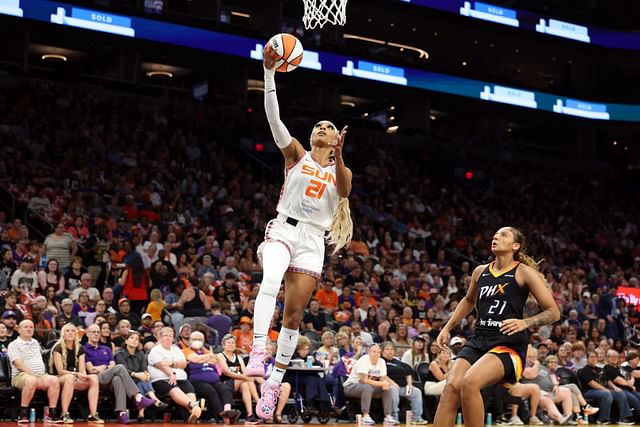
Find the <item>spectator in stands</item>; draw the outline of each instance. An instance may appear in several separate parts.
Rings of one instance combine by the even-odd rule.
[[[227,256],[224,261],[224,266],[221,267],[219,273],[219,277],[227,278],[227,274],[232,274],[237,281],[240,277],[240,273],[236,267],[236,259],[232,256]]]
[[[338,309],[339,299],[338,295],[333,288],[335,283],[330,278],[323,278],[322,283],[323,287],[315,294],[314,298],[318,300],[321,309],[331,314]]]
[[[404,324],[399,324],[398,328],[394,338],[392,340],[395,349],[397,353],[396,356],[401,357],[407,351],[411,350],[412,346],[412,341],[409,337],[409,330],[408,326]]]
[[[236,393],[240,392],[247,416],[245,422],[247,424],[257,424],[259,421],[253,412],[252,399],[258,402],[259,398],[257,390],[255,378],[245,375],[245,366],[243,361],[236,352],[236,339],[232,334],[227,334],[222,339],[222,345],[223,351],[216,356],[221,369],[221,380],[231,389]]]
[[[45,418],[45,422],[59,422],[60,418],[57,412],[57,406],[60,390],[60,384],[57,377],[47,375],[45,365],[42,357],[40,344],[33,338],[34,326],[32,320],[22,320],[19,325],[19,337],[9,344],[7,356],[11,364],[11,385],[21,391],[20,408],[17,422],[22,423],[29,421],[29,405],[36,390],[46,390],[50,409],[48,417]]]
[[[65,293],[65,281],[64,277],[58,269],[58,264],[57,259],[49,258],[46,265],[45,269],[38,272],[38,283],[40,288],[40,292],[44,291],[48,286],[54,287],[56,291],[56,295],[60,296]]]
[[[221,309],[221,305],[215,300],[211,305],[211,313],[206,321],[206,325],[212,328],[217,331],[218,336],[216,342],[211,344],[217,345],[220,344],[221,338],[231,332],[232,321],[230,317],[225,314],[222,314]]]
[[[422,417],[423,408],[422,391],[418,388],[413,387],[413,368],[395,357],[395,350],[392,342],[388,341],[381,344],[382,352],[382,357],[386,364],[387,374],[393,383],[392,392],[392,416],[394,420],[398,420],[399,404],[401,396],[407,397],[411,403],[411,407],[413,418],[405,421],[414,425],[424,425],[428,424]]]
[[[463,348],[465,343],[466,343],[466,339],[460,336],[455,336],[453,337],[452,337],[449,343],[449,348],[451,351],[453,356],[456,356],[461,349]]]
[[[60,330],[60,338],[52,348],[49,360],[49,374],[58,376],[61,389],[61,405],[62,419],[64,423],[73,423],[73,419],[68,411],[75,390],[82,391],[87,391],[89,410],[88,422],[100,424],[105,423],[98,415],[99,382],[96,374],[87,374],[84,349],[81,345],[77,333],[77,327],[72,323],[68,323]]]
[[[309,407],[325,412],[329,411],[330,405],[330,401],[326,383],[323,378],[320,377],[317,372],[299,372],[285,375],[285,381],[290,383],[298,381],[304,391],[304,400]],[[311,348],[311,341],[305,336],[300,336],[292,359],[306,360],[310,354]],[[313,365],[318,366],[324,366],[314,358]]]
[[[527,352],[526,361],[526,366],[522,373],[522,379],[523,383],[533,383],[538,385],[543,393],[552,400],[555,404],[561,404],[562,408],[562,415],[561,424],[565,424],[573,416],[572,407],[572,402],[571,391],[567,388],[558,387],[554,382],[552,378],[551,373],[547,367],[540,363],[537,349],[529,345]]]
[[[197,287],[191,286],[183,291],[180,297],[179,303],[182,307],[182,313],[184,316],[184,322],[189,323],[193,326],[199,322],[205,323],[210,309],[210,303],[204,291],[203,291]]]
[[[120,298],[118,301],[118,310],[117,317],[118,321],[125,319],[129,321],[132,329],[137,329],[140,325],[140,319],[139,314],[131,311],[131,307],[130,302],[127,298]]]
[[[83,326],[85,326],[92,321],[93,317],[94,308],[89,302],[89,295],[87,291],[81,288],[78,298],[74,304],[72,311],[74,315],[80,318]]]
[[[86,292],[88,296],[88,304],[94,305],[100,298],[100,291],[96,288],[92,286],[92,280],[91,276],[88,272],[81,275],[81,279],[80,286],[75,288],[72,292],[70,297],[73,301],[77,301],[79,298],[81,292]]]
[[[610,390],[614,393],[618,393],[623,394],[627,401],[629,406],[636,414],[640,414],[640,400],[634,392],[635,390],[635,380],[631,379],[627,379],[622,375],[622,371],[619,365],[619,353],[613,349],[607,350],[607,362],[603,369],[604,373],[604,378],[607,383]]]
[[[147,305],[145,312],[150,314],[152,321],[162,320],[164,313],[164,308],[167,306],[163,299],[162,293],[160,289],[155,288],[150,290],[150,301]]]
[[[239,271],[250,275],[262,272],[262,268],[254,251],[254,250],[251,246],[247,246],[244,250],[240,259],[238,266]]]
[[[571,357],[569,361],[571,365],[574,372],[586,366],[585,347],[584,343],[581,341],[577,341],[576,343],[572,344],[571,349]]]
[[[16,271],[17,267],[13,259],[13,255],[10,247],[2,247],[0,250],[0,290],[8,290],[11,285],[11,280],[12,274]]]
[[[380,344],[383,342],[392,340],[392,338],[389,331],[390,331],[390,325],[388,321],[383,321],[382,323],[378,324],[376,337],[375,335],[374,340],[374,342]]]
[[[452,365],[451,357],[451,353],[449,349],[441,349],[430,363],[429,370],[424,386],[424,393],[427,395],[436,396],[440,396],[444,389],[448,375]]]
[[[217,368],[218,358],[213,352],[204,346],[205,337],[200,331],[195,331],[191,334],[189,348],[182,349],[188,363],[186,370],[188,379],[194,387],[195,391],[198,396],[206,399],[214,414],[225,420],[225,424],[234,424],[237,419],[240,415],[240,412],[232,408],[233,404],[233,390],[220,380],[220,375]]]
[[[344,384],[344,392],[347,397],[359,398],[361,407],[362,417],[362,423],[366,425],[372,425],[376,422],[371,418],[370,413],[371,399],[375,397],[382,397],[383,404],[384,420],[386,424],[396,425],[400,423],[392,417],[392,403],[393,395],[391,390],[393,383],[387,374],[386,365],[385,361],[381,357],[381,350],[379,345],[375,344],[369,348],[369,352],[358,359],[356,363]]]
[[[419,363],[424,362],[429,362],[428,355],[426,349],[426,341],[424,337],[418,335],[413,339],[411,348],[407,350],[402,354],[401,361],[406,364],[413,368]],[[384,356],[384,347],[383,349],[383,358]]]
[[[153,323],[152,334],[143,338],[142,340],[143,352],[147,353],[156,345],[160,337],[160,333],[161,329],[166,325],[161,321],[154,321]]]
[[[99,338],[100,344],[110,348],[113,354],[118,349],[113,342],[112,337],[112,331],[110,326],[108,322],[104,322],[102,323],[96,323],[100,328],[100,334]]]
[[[212,261],[212,255],[206,254],[201,257],[202,264],[199,267],[197,271],[197,277],[202,278],[205,273],[213,273],[215,280],[218,276],[218,272],[215,266]]]
[[[192,329],[191,325],[187,323],[185,323],[180,327],[177,344],[180,348],[180,349],[184,349],[189,347],[189,342]]]
[[[123,319],[118,322],[117,329],[117,333],[114,337],[112,334],[112,341],[115,347],[119,349],[123,347],[126,341],[129,336],[132,329],[131,323],[127,319]]]
[[[122,296],[129,299],[132,312],[139,315],[144,309],[148,301],[149,291],[153,285],[143,264],[142,259],[138,254],[134,254],[134,256],[129,259],[126,267],[119,279],[119,283],[122,287]]]
[[[363,346],[368,347],[373,344],[373,338],[371,334],[362,330],[362,326],[360,322],[356,320],[351,322],[351,339],[352,343],[355,338],[360,338]]]
[[[6,354],[8,350],[8,346],[10,342],[7,336],[8,332],[7,328],[4,323],[0,323],[0,354]]]
[[[101,343],[100,339],[101,333],[101,326],[94,324],[87,328],[86,332],[88,341],[84,346],[87,372],[90,374],[97,374],[100,385],[103,390],[107,390],[113,392],[115,397],[115,411],[118,415],[118,422],[122,424],[128,424],[129,418],[126,402],[127,397],[135,399],[137,409],[145,408],[155,404],[153,400],[148,398],[141,394],[133,381],[126,368],[122,365],[116,365],[111,346],[107,346]]]
[[[633,423],[631,410],[625,397],[622,393],[613,392],[608,389],[603,370],[596,365],[598,356],[594,350],[588,352],[587,357],[587,365],[583,368],[578,370],[577,375],[581,385],[584,396],[587,400],[597,400],[599,409],[598,420],[599,424],[606,424],[610,422],[611,407],[614,400],[618,409],[619,417],[618,423],[625,425],[632,425]]]
[[[117,309],[117,305],[115,300],[115,296],[113,288],[109,287],[105,287],[102,292],[102,299],[105,303],[107,307],[107,312],[112,313],[110,312],[116,313]]]
[[[138,349],[141,341],[140,334],[135,331],[129,331],[128,335],[123,347],[116,352],[114,357],[116,364],[124,366],[133,380],[140,393],[145,396],[153,400],[153,405],[160,410],[168,408],[167,404],[158,399],[150,382],[151,377],[147,369],[146,353]],[[144,408],[138,408],[138,423],[144,422]]]
[[[173,344],[174,333],[172,329],[168,327],[163,327],[160,333],[160,339],[158,345],[152,348],[148,356],[148,370],[150,374],[153,387],[157,394],[163,398],[169,397],[177,404],[187,409],[190,414],[187,421],[189,423],[193,423],[201,416],[202,410],[201,403],[197,400],[193,385],[188,381],[185,369],[187,366],[187,361],[183,353],[177,346]]]
[[[251,350],[251,345],[253,341],[253,332],[251,328],[252,324],[251,318],[244,316],[239,319],[240,327],[241,328],[233,330],[232,334],[236,339],[237,350],[236,350],[239,354],[244,355],[249,354]]]
[[[326,327],[328,327],[326,315],[324,311],[320,310],[320,304],[318,300],[314,298],[312,298],[309,303],[309,307],[305,314],[304,313],[303,321],[305,328],[316,331],[319,334],[323,332]]]
[[[55,321],[56,327],[61,329],[66,323],[71,323],[77,326],[85,326],[83,321],[77,315],[73,313],[74,303],[70,298],[64,298],[61,303],[61,309],[60,313],[55,317]]]
[[[587,417],[598,412],[599,408],[592,406],[586,402],[582,393],[577,385],[573,383],[561,383],[557,373],[558,363],[558,358],[554,355],[549,355],[546,360],[546,366],[549,371],[551,379],[555,387],[562,388],[566,388],[571,391],[572,401],[572,408],[574,415],[583,415]],[[581,417],[577,418],[583,421]]]
[[[37,292],[39,288],[37,275],[34,271],[34,259],[30,256],[26,256],[22,261],[19,269],[14,272],[11,278],[11,288],[14,292],[18,292],[23,289],[27,289],[32,291]]]
[[[77,244],[71,235],[65,231],[65,225],[62,223],[58,223],[55,228],[53,233],[47,236],[44,242],[45,251],[48,259],[57,259],[59,269],[62,273],[66,273],[71,264],[71,260],[76,254],[78,250]]]

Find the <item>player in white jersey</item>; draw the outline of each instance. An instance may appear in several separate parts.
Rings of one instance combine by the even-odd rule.
[[[271,419],[275,409],[283,376],[297,345],[299,327],[302,317],[322,270],[326,237],[336,250],[348,245],[351,239],[352,227],[347,198],[351,189],[352,172],[345,166],[342,154],[346,133],[346,127],[339,131],[330,121],[320,121],[313,128],[310,139],[311,151],[306,151],[298,140],[292,137],[280,119],[273,68],[277,56],[268,43],[264,50],[265,110],[276,145],[280,148],[285,160],[285,179],[277,208],[278,216],[267,224],[264,241],[257,250],[263,266],[263,278],[256,301],[254,319],[254,340],[245,375],[264,377],[264,352],[269,325],[275,308],[276,298],[284,277],[285,285],[285,301],[282,325],[277,344],[276,364],[270,377],[262,386],[260,399],[256,408],[256,414],[263,419]]]

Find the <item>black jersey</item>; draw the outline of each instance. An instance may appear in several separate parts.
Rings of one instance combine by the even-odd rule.
[[[477,300],[476,305],[478,316],[476,323],[476,334],[482,334],[485,332],[489,334],[493,334],[500,331],[502,321],[513,318],[522,319],[526,300],[529,294],[528,289],[521,288],[516,281],[516,273],[519,263],[516,263],[512,268],[500,274],[496,274],[491,264],[482,272],[477,282]]]

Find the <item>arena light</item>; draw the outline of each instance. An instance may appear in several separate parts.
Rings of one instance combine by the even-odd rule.
[[[148,71],[146,74],[147,77],[161,77],[172,78],[174,74],[168,71],[158,70],[154,70],[152,71]]]
[[[240,17],[247,18],[247,19],[251,17],[251,15],[250,14],[236,11],[232,11],[231,14],[231,15]]]
[[[390,126],[386,129],[386,133],[391,134],[396,134],[398,132],[399,126],[395,125],[394,126]]]
[[[349,101],[342,101],[341,104],[343,106],[351,107],[355,107],[357,105],[353,102]]]
[[[388,42],[383,40],[373,38],[351,34],[344,34],[343,38],[363,41],[375,44],[386,45],[393,47],[399,48],[400,51],[409,50],[417,53],[420,59],[428,59],[429,55],[427,51],[413,46],[397,43],[392,42]]]
[[[64,55],[60,54],[46,53],[41,56],[42,61],[43,60],[57,60],[65,62],[69,59]]]

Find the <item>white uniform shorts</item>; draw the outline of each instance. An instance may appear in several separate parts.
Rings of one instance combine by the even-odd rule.
[[[280,242],[288,249],[291,258],[287,271],[306,274],[318,279],[321,277],[325,251],[325,230],[310,224],[299,222],[295,225],[286,222],[287,217],[278,213],[277,218],[271,220],[267,225],[265,232],[265,241],[258,247],[257,254],[262,264],[262,251],[266,242]]]

